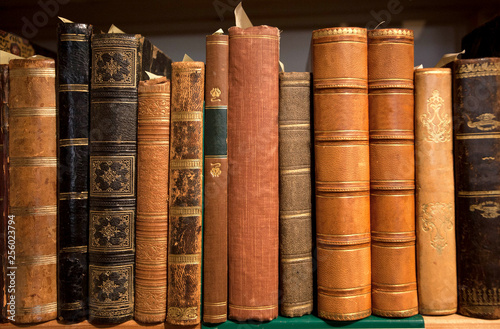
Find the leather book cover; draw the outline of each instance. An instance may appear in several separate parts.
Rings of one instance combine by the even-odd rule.
[[[0,50],[2,50],[21,57],[28,57],[32,56],[36,54],[35,50],[32,44],[26,39],[15,34],[0,30]]]
[[[10,318],[12,322],[21,324],[42,322],[55,319],[57,315],[57,245],[56,241],[57,201],[57,158],[55,68],[55,62],[50,58],[12,59],[9,64],[9,81],[10,87],[9,106],[9,219],[7,229],[9,235],[15,235],[15,247],[9,247],[9,251],[13,251],[7,261],[7,276],[9,280],[15,276],[15,288],[7,296],[8,301],[15,300],[15,315]]]
[[[228,273],[227,258],[227,179],[228,175],[227,142],[228,71],[229,57],[229,44],[228,35],[216,34],[206,36],[206,71],[205,100],[204,185],[204,221],[203,234],[204,262],[203,273],[204,277],[203,284],[203,321],[209,323],[220,323],[227,320],[227,291]]]
[[[367,44],[367,33],[365,28],[338,27],[313,31],[314,136],[315,165],[316,225],[318,305],[318,317],[330,320],[347,321],[365,318],[371,314],[370,197],[370,173],[369,140]]]
[[[311,145],[311,73],[307,72],[280,72],[279,127],[279,171],[280,215],[279,219],[280,235],[280,288],[282,292],[280,310],[281,315],[289,317],[296,317],[311,313],[313,309],[313,273],[312,250],[312,234]]]
[[[381,29],[368,31],[368,69],[370,148],[371,224],[372,254],[372,313],[379,316],[390,317],[408,317],[418,313],[415,248],[415,199],[414,154],[414,97],[413,88],[414,60],[413,31],[405,29]]]
[[[2,216],[0,220],[0,245],[2,246],[2,250],[0,253],[0,322],[4,322],[7,320],[6,307],[6,301],[5,297],[8,289],[5,285],[6,273],[6,262],[8,258],[7,248],[5,248],[7,240],[8,206],[8,109],[9,87],[9,64],[0,64],[0,187],[1,191],[0,198],[0,206],[2,210]]]
[[[451,68],[426,68],[415,70],[415,167],[416,189],[416,217],[418,292],[419,313],[427,315],[443,315],[456,313],[457,303],[456,263],[455,232],[455,218],[452,121],[452,103]]]
[[[500,58],[475,59],[459,60],[454,62],[453,82],[454,101],[453,106],[456,213],[458,290],[458,313],[468,316],[489,319],[500,319],[500,245],[499,241],[500,227],[500,94]]]
[[[139,80],[148,78],[145,71],[168,77],[170,71],[169,60],[164,54],[158,51],[152,51],[152,45],[143,36],[118,33],[93,34],[91,44],[92,53],[91,84],[90,160],[90,176],[89,253],[89,321],[95,323],[120,323],[132,319],[134,306],[135,217],[136,208],[137,118],[138,105],[137,98]],[[158,66],[159,62],[168,64]]]
[[[71,322],[79,322],[87,319],[88,311],[87,303],[88,295],[88,227],[89,205],[88,201],[89,179],[89,150],[90,88],[90,40],[92,32],[92,25],[76,23],[59,23],[57,31],[58,39],[58,79],[57,84],[58,106],[58,126],[59,132],[58,149],[59,153],[58,172],[58,313],[58,319]]]
[[[200,323],[201,318],[202,232],[203,180],[203,113],[205,66],[203,62],[186,61],[172,63],[171,133],[169,192],[169,211],[168,276],[167,323],[174,325],[191,325]]]
[[[137,165],[137,207],[136,230],[136,253],[135,304],[134,317],[136,321],[145,323],[164,322],[166,315],[167,291],[167,259],[168,217],[169,134],[170,124],[170,81],[164,77],[155,79],[140,81],[138,91]]]
[[[278,146],[279,76],[279,32],[278,28],[263,25],[246,28],[233,27],[229,28],[229,81],[230,89],[228,105],[228,156],[229,169],[228,186],[228,247],[229,281],[228,286],[229,318],[239,321],[253,320],[268,321],[278,317],[279,283],[279,180]]]

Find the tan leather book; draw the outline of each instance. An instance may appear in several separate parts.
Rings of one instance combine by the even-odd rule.
[[[138,117],[137,140],[137,194],[135,284],[135,302],[134,317],[136,321],[147,323],[163,322],[166,316],[167,286],[168,193],[169,155],[170,103],[170,81],[164,77],[156,79],[141,81],[138,88]]]
[[[8,301],[15,296],[15,315],[10,320],[16,323],[35,323],[55,319],[57,315],[56,223],[57,207],[57,156],[56,121],[55,60],[39,57],[35,58],[11,60],[9,66],[10,83],[9,110],[9,204],[8,213],[10,219],[8,223],[15,235],[14,252],[7,262],[7,274],[8,280],[15,276],[15,291],[7,296]]]
[[[203,196],[202,192],[203,182],[203,111],[205,66],[203,62],[185,62],[172,63],[171,134],[169,189],[169,216],[168,273],[167,323],[175,325],[190,325],[200,323],[201,311],[201,286],[202,214]]]
[[[280,310],[281,315],[289,317],[296,317],[311,313],[313,309],[313,273],[312,250],[312,239],[311,140],[311,72],[281,72],[280,77],[279,141],[280,183],[280,288],[282,292]]]
[[[370,129],[371,222],[372,242],[372,312],[376,315],[388,317],[407,317],[418,313],[415,255],[415,200],[414,153],[413,48],[413,31],[405,29],[382,29],[368,31],[368,77]]]
[[[278,275],[279,253],[279,186],[278,141],[279,79],[279,29],[268,26],[255,26],[244,29],[236,27],[229,28],[229,83],[230,87],[228,121],[228,155],[229,169],[228,204],[229,318],[240,321],[250,320],[269,321],[278,316],[279,279]]]
[[[227,320],[227,267],[227,179],[228,175],[227,144],[227,123],[228,87],[229,41],[227,35],[215,33],[206,37],[206,65],[205,108],[204,177],[205,181],[204,200],[204,242],[203,321],[209,323],[220,323]]]
[[[368,117],[368,100],[367,33],[365,28],[350,28],[339,27],[313,31],[314,122],[315,173],[316,179],[316,234],[318,273],[318,315],[324,319],[345,321],[364,318],[371,314],[370,240],[370,183]]]
[[[417,265],[418,291],[419,313],[427,315],[442,315],[455,313],[457,309],[457,287],[456,270],[454,184],[453,158],[452,119],[452,106],[451,69],[446,68],[415,69],[415,154]]]

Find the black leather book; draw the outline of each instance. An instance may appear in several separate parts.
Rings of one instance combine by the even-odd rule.
[[[58,318],[65,321],[78,322],[87,319],[88,275],[88,217],[89,155],[90,81],[90,40],[92,32],[92,26],[87,24],[73,23],[59,23],[57,31],[58,39],[58,78],[57,82],[58,104],[58,124],[59,134],[58,147],[59,151],[58,160],[58,307]]]
[[[137,101],[139,80],[147,80],[146,71],[170,78],[171,60],[142,36],[118,33],[96,34],[92,37],[91,105],[90,140],[90,210],[89,243],[89,321],[96,323],[119,323],[132,319],[134,306],[134,235],[136,208],[136,183]]]
[[[491,319],[500,318],[500,154],[500,58],[483,58],[459,60],[454,62],[454,119],[454,150],[456,197],[457,266],[458,274],[458,313],[468,316]]]

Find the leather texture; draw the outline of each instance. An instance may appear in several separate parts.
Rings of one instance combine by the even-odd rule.
[[[204,220],[203,245],[204,249],[203,284],[203,321],[209,323],[221,323],[227,321],[227,285],[228,279],[227,258],[227,180],[228,174],[227,151],[227,124],[228,86],[229,40],[227,35],[214,34],[206,36],[206,73],[205,96],[205,138],[204,147],[205,151],[204,166]]]
[[[134,267],[135,245],[137,120],[137,97],[139,80],[147,78],[145,71],[164,76],[169,76],[170,67],[168,57],[159,51],[154,51],[151,43],[139,35],[113,33],[92,35],[91,107],[90,140],[90,204],[89,231],[89,321],[93,323],[119,323],[132,319],[134,304]]]
[[[312,149],[311,140],[311,72],[281,72],[280,76],[279,142],[280,204],[280,289],[282,293],[281,297],[280,314],[289,317],[296,317],[311,313],[313,309],[313,272],[312,249],[312,200],[311,153]]]
[[[0,246],[6,246],[7,240],[6,231],[8,220],[8,136],[8,114],[9,82],[9,68],[8,64],[0,64],[0,143],[1,147],[0,152],[0,187],[1,191],[0,200],[0,206],[2,210],[2,216],[0,222]],[[6,248],[0,252],[0,322],[6,322],[7,317],[5,305],[6,301],[4,297],[6,293],[5,285],[6,273],[7,250]]]
[[[415,69],[415,154],[417,265],[419,313],[427,315],[441,315],[457,313],[457,302],[455,220],[453,153],[453,141],[451,69],[446,68]]]
[[[59,152],[58,167],[58,258],[59,262],[58,271],[58,319],[66,321],[75,322],[86,320],[88,313],[88,227],[89,205],[88,201],[89,181],[89,154],[90,84],[90,40],[92,32],[92,25],[76,23],[59,23],[57,31],[58,39],[58,80],[57,84],[58,106],[58,128],[59,133],[58,148]]]
[[[500,95],[498,91],[500,87],[500,58],[484,58],[454,61],[453,78],[454,104],[453,122],[454,126],[454,145],[457,239],[458,301],[458,313],[468,316],[489,319],[500,319],[500,244],[498,238],[500,231],[500,121]]]
[[[15,323],[37,323],[55,319],[57,315],[57,252],[56,237],[57,193],[57,152],[56,119],[55,60],[42,58],[11,60],[9,66],[9,81],[10,85],[9,106],[9,215],[14,215],[15,237],[15,259],[8,265],[18,267],[14,270],[16,283],[15,296]]]
[[[151,80],[140,81],[138,91],[138,102],[137,159],[138,163],[137,180],[136,252],[135,303],[134,317],[136,321],[145,323],[164,322],[166,316],[167,286],[168,194],[170,107],[170,81],[164,77]]]
[[[173,62],[172,67],[171,133],[170,166],[169,189],[169,231],[168,254],[168,276],[167,323],[174,325],[193,325],[201,322],[202,228],[203,182],[203,114],[205,67],[203,62]]]
[[[343,321],[365,318],[371,314],[370,239],[370,176],[368,132],[368,101],[367,33],[365,28],[338,27],[313,31],[314,127],[316,218],[316,234],[318,274],[318,316],[325,319]]]
[[[413,65],[414,60],[413,31],[405,29],[381,29],[368,31],[368,76],[370,131],[371,232],[372,242],[372,313],[379,316],[392,317],[407,317],[418,313],[415,248],[415,205],[414,132]]]

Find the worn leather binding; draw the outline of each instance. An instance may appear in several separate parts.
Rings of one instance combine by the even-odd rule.
[[[454,107],[453,114],[456,206],[458,293],[458,312],[463,315],[489,319],[500,319],[500,244],[498,238],[500,231],[500,162],[498,158],[500,151],[500,92],[500,58],[481,58],[455,61],[453,77]]]
[[[168,193],[170,108],[170,81],[164,77],[140,82],[138,92],[138,119],[137,142],[138,151],[137,158],[138,165],[137,174],[137,207],[136,230],[136,266],[135,289],[135,304],[134,319],[144,323],[163,322],[166,316],[167,286]]]
[[[200,323],[201,311],[201,262],[203,186],[203,111],[205,68],[203,62],[186,62],[173,62],[172,67],[171,132],[169,206],[168,278],[167,322],[173,325],[191,325]]]
[[[413,31],[405,29],[382,29],[368,31],[368,74],[370,133],[371,222],[372,244],[372,314],[388,317],[405,317],[417,314],[418,308],[415,262],[415,203],[414,160],[413,57]]]
[[[281,315],[289,317],[296,317],[311,313],[313,309],[313,274],[312,251],[312,234],[311,147],[311,98],[310,87],[311,73],[307,72],[280,72],[279,134],[280,216],[279,220],[280,232],[280,288],[282,292],[280,310]]]
[[[416,220],[418,291],[419,313],[429,315],[442,315],[455,313],[457,308],[456,255],[455,243],[454,182],[453,161],[451,73],[450,68],[429,68],[415,70],[415,166],[416,188]]]
[[[57,315],[57,289],[56,248],[57,182],[56,98],[55,89],[55,60],[44,58],[12,59],[9,64],[9,81],[10,85],[9,106],[9,215],[14,215],[11,225],[15,227],[15,259],[8,259],[8,275],[15,271],[15,292],[7,296],[9,301],[15,295],[15,323],[35,323],[55,319]]]
[[[135,244],[136,184],[137,98],[139,79],[147,79],[146,71],[168,77],[170,73],[170,59],[140,35],[111,33],[93,35],[91,43],[92,50],[90,146],[90,193],[89,242],[89,321],[96,323],[119,323],[132,319],[134,304],[134,266]]]
[[[7,240],[6,231],[7,233],[8,213],[8,109],[9,85],[8,64],[0,64],[0,168],[0,187],[1,191],[0,200],[0,206],[2,210],[2,216],[0,220],[0,244],[3,249],[0,255],[0,322],[4,322],[7,320],[5,295],[7,290],[5,284],[6,275],[7,248],[5,248]]]
[[[230,88],[228,108],[228,159],[229,164],[228,207],[229,318],[240,321],[250,320],[269,321],[278,316],[279,280],[278,272],[279,264],[279,178],[278,153],[279,70],[279,32],[277,28],[266,26],[255,26],[244,29],[236,27],[229,28],[229,82]]]
[[[227,320],[227,283],[228,279],[227,256],[227,178],[228,174],[227,151],[227,120],[229,43],[227,35],[219,34],[214,34],[206,36],[206,73],[205,96],[205,136],[204,177],[205,181],[204,196],[204,228],[203,243],[204,247],[203,288],[203,321],[209,323],[220,323]]]
[[[88,297],[88,223],[89,209],[88,198],[89,176],[89,154],[90,82],[90,39],[92,32],[92,25],[76,23],[59,23],[57,31],[58,39],[58,80],[57,84],[58,102],[59,155],[58,170],[58,284],[58,319],[67,321],[76,322],[86,320],[88,313],[87,301]]]
[[[370,179],[368,131],[368,102],[367,33],[365,28],[347,28],[342,27],[317,30],[313,32],[314,123],[314,130],[316,189],[316,236],[318,267],[318,315],[324,319],[345,321],[364,318],[371,314],[370,240]]]

